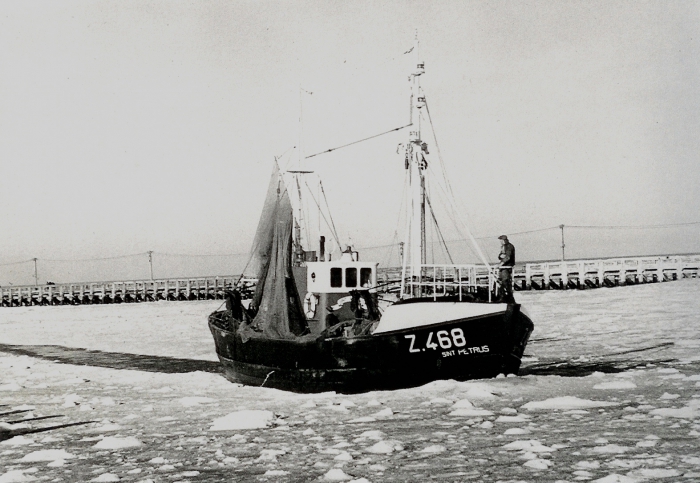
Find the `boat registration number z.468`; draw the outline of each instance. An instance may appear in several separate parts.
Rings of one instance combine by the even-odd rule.
[[[409,353],[419,353],[428,350],[435,350],[442,349],[442,353],[443,357],[448,357],[454,355],[462,355],[484,353],[488,353],[489,349],[488,345],[476,347],[467,347],[467,342],[462,328],[454,328],[449,331],[445,330],[440,330],[436,332],[432,331],[428,333],[427,338],[423,345],[417,338],[415,334],[409,334],[404,336],[409,342],[408,349]]]

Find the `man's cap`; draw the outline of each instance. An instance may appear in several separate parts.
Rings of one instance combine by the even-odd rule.
[[[502,235],[497,238],[500,240],[508,240],[508,239],[506,235]]]

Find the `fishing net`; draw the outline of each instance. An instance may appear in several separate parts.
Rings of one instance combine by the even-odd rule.
[[[279,172],[279,168],[275,165],[251,252],[251,259],[247,272],[256,273],[258,280],[255,292],[249,309],[255,314],[251,324],[241,326],[240,333],[244,340],[254,337],[261,337],[277,339],[293,339],[307,331],[307,325],[298,291],[292,270],[292,245],[293,213],[290,198]]]

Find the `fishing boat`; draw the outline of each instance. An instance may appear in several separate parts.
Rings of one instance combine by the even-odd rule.
[[[275,163],[246,271],[250,275],[227,294],[226,309],[213,312],[208,321],[225,377],[233,382],[300,392],[334,391],[348,393],[411,387],[442,379],[466,380],[518,373],[525,347],[534,326],[525,309],[513,300],[498,300],[496,268],[490,266],[482,253],[482,264],[426,264],[426,203],[430,204],[426,189],[427,166],[430,156],[418,122],[427,106],[420,82],[425,67],[420,61],[411,75],[411,118],[409,139],[403,145],[405,172],[410,186],[406,206],[407,218],[399,280],[379,280],[379,263],[363,260],[350,246],[335,261],[326,251],[324,236],[318,238],[318,250],[308,251],[301,246],[298,225],[284,174]]]

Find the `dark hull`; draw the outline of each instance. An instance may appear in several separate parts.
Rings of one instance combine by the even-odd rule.
[[[225,311],[213,313],[209,319],[209,326],[215,340],[216,350],[228,380],[249,385],[270,387],[298,392],[317,392],[332,391],[351,393],[418,386],[439,379],[463,380],[494,377],[499,374],[517,374],[522,356],[533,325],[517,304],[511,304],[504,313],[447,322],[433,326],[359,337],[321,337],[301,341],[252,338],[244,342],[235,329],[237,322]]]

